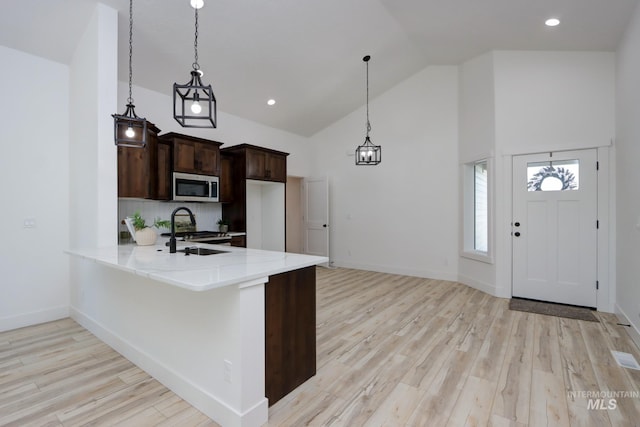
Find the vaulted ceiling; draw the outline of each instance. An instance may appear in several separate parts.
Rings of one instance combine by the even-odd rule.
[[[217,98],[219,110],[304,136],[309,136],[363,105],[365,93],[363,55],[370,54],[370,90],[372,98],[429,65],[455,65],[491,50],[581,50],[614,51],[639,0],[260,0],[205,0],[205,7],[199,11],[199,64],[204,73],[203,81],[212,85]],[[170,95],[173,82],[187,83],[194,58],[194,11],[187,0],[134,0],[134,84]],[[63,63],[69,63],[76,45],[97,0],[18,0],[3,3],[0,18],[0,44]],[[125,82],[128,78],[128,0],[101,0],[119,11],[119,78]],[[543,25],[547,17],[559,17],[562,25],[551,28]],[[270,97],[278,101],[272,108],[265,103]]]

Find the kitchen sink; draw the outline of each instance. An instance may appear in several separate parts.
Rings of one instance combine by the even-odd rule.
[[[187,248],[177,250],[177,252],[185,253],[185,255],[211,255],[216,254],[227,253],[230,251],[226,251],[214,249],[199,247],[185,247]]]

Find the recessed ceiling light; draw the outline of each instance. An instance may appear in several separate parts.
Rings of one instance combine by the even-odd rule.
[[[276,101],[273,99],[269,99],[267,102],[268,105],[271,106],[275,105]]]
[[[204,5],[204,0],[190,0],[191,7],[192,7],[195,9],[199,9],[203,7]]]
[[[545,21],[545,25],[552,27],[558,26],[560,24],[560,20],[557,18],[550,18]]]

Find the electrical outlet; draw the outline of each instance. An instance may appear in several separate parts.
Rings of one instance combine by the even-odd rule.
[[[224,380],[229,383],[232,383],[232,363],[228,360],[224,360]]]

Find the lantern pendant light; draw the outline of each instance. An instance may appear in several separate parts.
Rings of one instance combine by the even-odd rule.
[[[125,112],[121,115],[113,114],[114,122],[114,139],[117,146],[142,148],[146,146],[147,128],[147,119],[136,116],[132,95],[132,31],[133,27],[132,8],[133,0],[129,0],[129,95]]]
[[[355,152],[355,165],[378,165],[381,161],[381,146],[377,146],[372,143],[369,136],[369,132],[371,131],[371,127],[369,119],[369,78],[368,65],[370,58],[369,54],[362,59],[366,65],[366,137],[364,143],[358,146]]]
[[[198,10],[204,6],[203,0],[191,0],[191,5],[195,10],[195,32],[194,43],[195,59],[192,65],[191,78],[189,82],[183,85],[174,83],[173,88],[173,114],[175,119],[182,127],[205,128],[217,128],[217,122],[216,99],[212,89],[211,85],[204,85],[201,80],[203,73],[200,69],[198,62]]]

